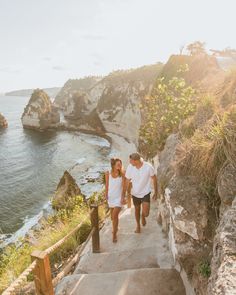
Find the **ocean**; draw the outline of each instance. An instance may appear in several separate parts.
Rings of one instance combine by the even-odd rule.
[[[68,170],[76,180],[82,191],[87,196],[91,195],[94,191],[101,189],[101,185],[92,182],[88,182],[88,178],[96,178],[100,173],[108,168],[109,163],[110,143],[105,139],[99,137],[78,132],[54,131],[41,132],[37,131],[23,129],[20,118],[30,97],[0,96],[0,112],[4,115],[8,122],[8,128],[4,130],[0,130],[0,244],[7,241],[12,242],[26,233],[32,226],[36,224],[44,212],[50,211],[50,198],[52,197],[58,183],[65,170]]]

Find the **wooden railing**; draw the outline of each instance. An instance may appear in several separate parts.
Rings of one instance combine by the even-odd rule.
[[[99,218],[98,209],[99,205],[90,205],[90,216],[92,228],[85,242],[77,248],[76,254],[73,258],[57,276],[53,280],[52,277],[50,263],[50,255],[57,249],[61,246],[74,234],[80,229],[83,224],[85,220],[83,221],[64,237],[56,243],[49,248],[43,251],[37,250],[33,251],[31,255],[32,262],[22,274],[1,294],[4,295],[10,295],[15,294],[22,284],[27,280],[27,276],[32,273],[34,277],[35,290],[37,295],[54,295],[54,287],[65,275],[69,273],[71,269],[79,260],[81,254],[88,242],[92,237],[92,253],[100,253],[99,222]]]
[[[33,251],[31,255],[32,262],[22,274],[1,294],[4,295],[10,295],[15,294],[22,284],[27,280],[27,276],[32,273],[34,277],[35,291],[37,295],[54,295],[54,287],[63,277],[69,273],[72,268],[79,260],[82,252],[92,237],[92,253],[100,253],[100,239],[99,234],[100,226],[99,221],[98,206],[105,204],[103,203],[97,205],[90,205],[90,216],[91,224],[92,228],[85,242],[77,247],[75,256],[53,280],[52,277],[50,263],[50,255],[61,246],[74,234],[80,229],[83,224],[85,220],[79,224],[70,232],[64,237],[56,243],[47,249],[43,251],[37,250]],[[131,206],[131,196],[132,195],[128,194],[127,203],[127,207],[130,208]]]

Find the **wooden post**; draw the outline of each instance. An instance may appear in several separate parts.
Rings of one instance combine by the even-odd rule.
[[[54,291],[52,281],[51,270],[50,265],[49,258],[48,254],[44,251],[35,250],[31,255],[31,257],[32,261],[37,260],[37,264],[33,272],[34,276],[34,280],[35,284],[36,292],[37,295],[54,295]]]
[[[92,227],[94,228],[94,232],[92,236],[92,249],[93,253],[99,253],[100,251],[100,246],[99,229],[99,225],[98,210],[98,206],[96,205],[91,205],[91,208],[92,210],[90,215]]]

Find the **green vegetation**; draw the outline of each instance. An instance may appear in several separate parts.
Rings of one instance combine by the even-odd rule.
[[[157,79],[157,83],[151,96],[146,97],[145,102],[140,106],[145,120],[144,124],[140,127],[140,149],[148,156],[153,156],[157,151],[163,149],[166,139],[170,134],[176,132],[180,123],[195,112],[195,92],[193,88],[186,85],[185,80],[182,78],[174,77],[167,82],[164,77]]]
[[[52,273],[56,272],[58,265],[63,265],[64,261],[74,254],[78,245],[84,242],[89,234],[91,227],[89,212],[89,205],[100,202],[103,193],[95,193],[89,201],[90,202],[85,202],[82,196],[78,196],[74,198],[74,208],[68,214],[68,210],[62,209],[58,211],[43,222],[41,230],[35,233],[36,239],[33,244],[28,241],[27,238],[20,240],[18,244],[8,245],[0,255],[0,294],[12,282],[30,265],[31,261],[30,255],[34,249],[44,250],[48,248],[64,237],[80,223],[83,221],[83,224],[79,231],[72,236],[56,251],[50,255],[50,261],[52,269]],[[99,215],[100,219],[104,219],[106,210],[106,205],[104,205],[99,207]],[[32,275],[29,275],[28,280],[32,280]]]
[[[200,263],[198,267],[198,271],[202,276],[206,278],[210,277],[211,273],[210,263],[208,261],[204,261]]]

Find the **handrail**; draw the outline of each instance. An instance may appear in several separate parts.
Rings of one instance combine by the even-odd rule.
[[[21,274],[1,295],[10,295],[14,294],[15,290],[20,287],[24,280],[26,280],[28,275],[33,272],[34,276],[34,280],[36,289],[36,294],[43,294],[52,295],[54,294],[53,287],[60,279],[68,273],[73,265],[78,262],[81,254],[87,244],[92,236],[92,249],[94,253],[98,253],[100,250],[99,233],[99,229],[98,206],[104,205],[105,201],[101,203],[96,205],[90,205],[90,216],[92,227],[90,232],[86,240],[79,249],[74,257],[66,266],[62,272],[61,272],[52,280],[51,274],[51,270],[49,260],[49,255],[51,254],[65,242],[70,237],[77,231],[78,231],[85,222],[86,218],[81,222],[72,230],[67,235],[50,247],[43,251],[34,251],[31,256],[33,261]]]
[[[30,273],[34,270],[37,264],[37,262],[36,260],[32,262],[24,271],[6,290],[1,294],[4,295],[9,295],[13,293],[17,287],[22,284],[23,280],[25,280]]]
[[[85,217],[84,220],[77,225],[73,230],[60,240],[53,245],[47,249],[44,251],[46,251],[48,255],[52,253],[58,248],[71,236],[78,230],[79,230],[81,226],[82,226],[86,219]]]

